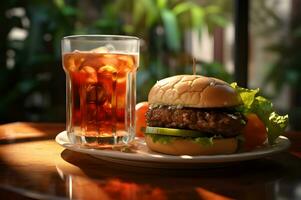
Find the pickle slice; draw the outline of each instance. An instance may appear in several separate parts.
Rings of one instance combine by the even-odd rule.
[[[198,131],[193,130],[181,129],[168,128],[156,127],[151,127],[147,126],[145,132],[146,133],[162,135],[174,136],[191,137],[206,137],[206,134]]]

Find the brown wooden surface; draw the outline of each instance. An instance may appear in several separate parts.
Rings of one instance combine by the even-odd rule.
[[[263,159],[243,162],[222,168],[208,169],[179,170],[171,169],[156,169],[118,165],[96,159],[87,155],[66,150],[54,142],[54,137],[66,127],[62,124],[11,123],[0,126],[0,199],[105,199],[131,199],[135,200],[160,199],[164,200],[171,199],[286,199],[301,199],[301,166],[300,157],[301,133],[291,132],[285,134],[291,139],[292,145],[289,152],[285,152]]]

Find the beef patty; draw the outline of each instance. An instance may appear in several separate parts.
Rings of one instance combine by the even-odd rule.
[[[155,127],[163,127],[196,130],[207,133],[211,135],[221,135],[224,137],[233,137],[239,135],[246,123],[245,118],[242,114],[233,110],[221,109],[209,109],[187,108],[180,108],[168,106],[158,106],[160,107],[149,108],[146,114],[147,125]]]

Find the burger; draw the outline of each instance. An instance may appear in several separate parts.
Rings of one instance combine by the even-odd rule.
[[[237,152],[239,141],[239,137],[246,123],[246,119],[243,114],[235,109],[242,104],[242,99],[235,89],[225,82],[216,78],[208,77],[197,75],[177,75],[158,81],[151,89],[148,96],[149,109],[146,113],[146,118],[147,126],[145,130],[145,140],[147,145],[151,150],[165,154],[176,155],[204,155],[231,154]]]

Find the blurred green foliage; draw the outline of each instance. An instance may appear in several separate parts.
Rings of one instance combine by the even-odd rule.
[[[23,1],[11,0],[2,2],[1,7],[2,21],[0,54],[1,58],[0,75],[0,122],[21,120],[38,121],[63,121],[65,116],[65,75],[61,65],[60,41],[63,36],[74,34],[118,34],[135,35],[142,39],[140,66],[138,73],[137,88],[138,101],[146,100],[149,89],[157,80],[172,75],[191,72],[192,58],[184,49],[184,36],[187,31],[199,31],[199,35],[205,26],[211,34],[216,26],[221,27],[227,25],[227,19],[223,10],[228,2],[219,0],[211,1],[205,1],[201,4],[196,1],[174,0],[104,0],[100,1],[86,0],[54,0],[50,1],[42,0],[31,0]],[[231,80],[231,77],[219,63],[203,63],[199,61],[200,72],[209,75]],[[21,28],[27,32],[25,39],[15,39],[9,36],[14,28]],[[26,12],[22,15],[13,15],[15,8],[21,8]]]
[[[276,96],[282,90],[284,86],[289,86],[290,90],[290,99],[291,107],[289,112],[290,116],[291,125],[294,130],[301,130],[300,120],[301,116],[301,90],[300,86],[301,80],[301,48],[300,50],[301,42],[301,14],[299,14],[294,16],[291,20],[289,29],[287,35],[281,42],[272,44],[267,47],[267,50],[271,51],[278,55],[276,62],[271,65],[271,69],[266,77],[266,82],[271,83],[275,90]]]
[[[265,83],[272,83],[276,95],[281,91],[284,85],[290,85],[293,89],[297,89],[297,87],[301,80],[301,51],[300,47],[301,43],[301,13],[285,17],[281,17],[281,13],[277,12],[278,4],[281,3],[276,0],[271,1],[274,3],[269,3],[265,1],[256,0],[252,2],[252,9],[255,13],[253,15],[252,21],[256,27],[258,36],[269,37],[273,37],[274,35],[278,35],[277,41],[271,40],[272,42],[267,43],[265,50],[272,53],[278,57],[275,62],[269,64],[270,68],[271,68],[268,72],[265,79]],[[283,27],[287,27],[284,30]]]
[[[291,1],[292,6],[288,16],[283,17],[279,11],[279,5],[281,2],[274,0],[270,2],[257,0],[252,2],[252,9],[255,13],[253,16],[253,22],[258,30],[259,35],[270,39],[266,46],[265,50],[277,58],[274,61],[267,64],[269,69],[265,75],[263,88],[271,87],[273,92],[272,92],[271,96],[278,97],[284,89],[284,87],[289,88],[289,94],[288,99],[290,102],[290,106],[289,111],[284,111],[289,113],[291,127],[295,130],[301,130],[300,117],[301,119],[301,90],[300,86],[301,78],[301,22],[300,5],[295,1]],[[276,42],[272,37],[278,36]]]

